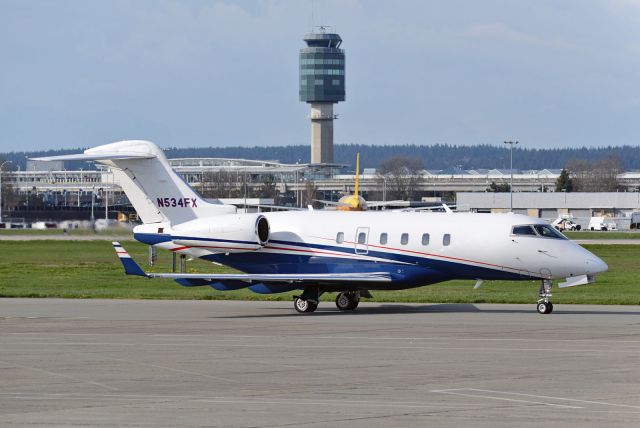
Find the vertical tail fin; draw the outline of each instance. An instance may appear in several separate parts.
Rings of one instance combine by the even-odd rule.
[[[39,158],[39,160],[94,160],[112,167],[115,180],[122,188],[144,223],[168,222],[176,224],[202,217],[235,212],[235,207],[219,204],[212,204],[205,201],[173,170],[161,149],[151,142],[138,140],[111,143],[86,150],[84,154]]]

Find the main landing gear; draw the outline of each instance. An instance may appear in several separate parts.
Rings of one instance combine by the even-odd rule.
[[[300,297],[296,296],[294,299],[294,306],[297,312],[302,313],[308,313],[313,312],[318,308],[318,303],[310,300],[306,300]]]
[[[552,281],[547,279],[543,280],[542,281],[539,292],[540,299],[538,300],[537,307],[537,312],[541,314],[550,314],[553,310],[553,305],[550,299],[552,295],[551,292]]]
[[[301,296],[294,296],[294,307],[298,313],[309,313],[314,312],[317,308],[320,300],[320,296],[322,293],[318,287],[306,287]]]
[[[317,309],[321,296],[325,290],[322,291],[317,288],[306,287],[301,296],[294,296],[294,307],[297,312],[302,313],[309,313],[313,312]],[[368,298],[372,298],[373,297],[369,291],[364,289],[354,291],[347,291],[339,292],[335,301],[337,308],[341,311],[353,311],[358,307],[361,297]]]
[[[342,292],[337,295],[335,303],[338,309],[342,311],[355,310],[359,304],[360,298],[360,293],[356,291],[357,292]]]

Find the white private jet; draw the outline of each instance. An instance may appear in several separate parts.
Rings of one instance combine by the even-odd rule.
[[[602,260],[568,239],[543,220],[522,215],[505,214],[395,212],[343,212],[321,210],[257,213],[238,213],[234,206],[206,202],[173,171],[161,149],[151,142],[134,140],[117,142],[89,149],[82,154],[40,158],[38,160],[93,160],[109,166],[144,223],[134,228],[134,238],[145,244],[232,267],[244,273],[238,274],[179,273],[145,273],[118,243],[113,244],[127,274],[156,278],[172,278],[185,287],[207,285],[219,290],[249,289],[258,293],[277,293],[295,290],[303,291],[293,300],[297,312],[314,312],[324,292],[337,292],[336,305],[341,310],[355,310],[361,297],[371,298],[370,290],[395,290],[412,288],[454,279],[475,280],[477,288],[485,280],[541,280],[540,299],[537,305],[538,313],[552,312],[551,287],[553,279],[568,278],[560,287],[592,283],[596,274],[609,268]]]

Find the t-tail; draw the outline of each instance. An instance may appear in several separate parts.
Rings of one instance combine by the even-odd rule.
[[[217,201],[211,202],[205,201],[173,170],[161,149],[152,142],[139,140],[132,140],[111,143],[86,150],[81,154],[37,158],[37,160],[78,160],[95,161],[110,166],[113,172],[115,181],[120,185],[144,223],[164,223],[177,224],[205,217],[233,213],[237,210],[234,206],[224,205]]]

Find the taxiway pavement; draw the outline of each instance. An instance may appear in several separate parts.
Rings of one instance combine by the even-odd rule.
[[[469,426],[479,427],[576,426],[640,426],[640,307],[557,305],[552,315],[538,315],[532,305],[362,304],[355,313],[339,313],[332,302],[323,302],[315,314],[301,315],[294,312],[291,302],[75,300],[49,299],[0,299],[0,426],[5,427],[25,426],[248,427],[306,426],[310,427]]]

